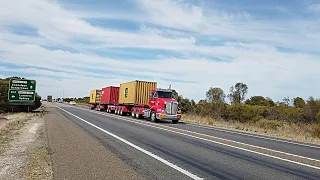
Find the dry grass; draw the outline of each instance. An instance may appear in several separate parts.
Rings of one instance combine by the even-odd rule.
[[[52,179],[52,172],[51,167],[50,152],[51,152],[49,147],[44,143],[43,144],[31,150],[29,157],[28,165],[27,174],[28,179],[32,180],[39,179]]]
[[[1,155],[5,151],[8,146],[8,144],[12,139],[12,138],[15,134],[17,130],[21,129],[27,122],[28,121],[32,119],[32,117],[37,116],[42,116],[42,114],[40,113],[16,113],[14,114],[8,114],[4,116],[1,117],[2,122],[4,119],[5,121],[5,122],[0,128],[0,153]]]
[[[227,129],[239,131],[244,132],[253,133],[275,137],[298,141],[303,142],[316,144],[320,144],[320,124],[298,124],[283,122],[267,120],[264,119],[253,121],[249,123],[242,123],[234,121],[225,121],[221,119],[215,119],[207,117],[202,117],[194,115],[183,115],[183,121],[188,122],[212,126]]]

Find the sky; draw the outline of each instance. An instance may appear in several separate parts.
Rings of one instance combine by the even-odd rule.
[[[241,81],[249,86],[247,98],[256,95],[261,95],[278,101],[286,97],[294,98],[298,96],[306,99],[310,96],[320,97],[320,0],[206,0],[63,0],[59,1],[47,0],[12,0],[8,1],[0,0],[0,77],[20,76],[37,81],[37,91],[43,98],[48,95],[70,97],[78,97],[89,96],[89,91],[112,85],[117,87],[121,83],[135,80],[156,81],[159,88],[167,88],[170,84],[180,95],[197,101],[205,98],[206,91],[211,87],[219,87],[228,95],[229,88]]]

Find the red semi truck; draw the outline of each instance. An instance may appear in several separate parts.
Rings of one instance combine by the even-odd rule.
[[[170,120],[174,123],[178,123],[181,118],[181,111],[178,106],[178,101],[172,98],[172,89],[163,89],[157,88],[157,82],[152,82],[140,81],[136,80],[131,82],[120,84],[118,96],[118,104],[113,104],[111,103],[105,106],[107,112],[113,112],[118,115],[125,115],[130,114],[134,118],[146,118],[156,122],[160,120]]]

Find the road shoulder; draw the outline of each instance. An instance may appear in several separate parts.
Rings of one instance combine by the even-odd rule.
[[[114,154],[106,149],[105,147],[92,137],[67,119],[53,107],[48,107],[49,112],[45,116],[45,125],[50,149],[52,154],[51,158],[53,166],[53,175],[54,179],[136,179],[144,179]]]
[[[44,128],[43,123],[44,125],[43,114],[40,112],[34,112],[32,113],[20,113],[10,114],[6,116],[8,121],[0,130],[0,179],[51,179],[51,175],[52,173],[49,158],[48,160],[49,155],[47,154],[46,150],[43,150],[40,158],[39,154],[33,154],[40,146],[45,145]]]

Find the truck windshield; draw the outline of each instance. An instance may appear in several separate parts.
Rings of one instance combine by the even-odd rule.
[[[157,91],[158,98],[172,98],[172,92],[169,92]]]

